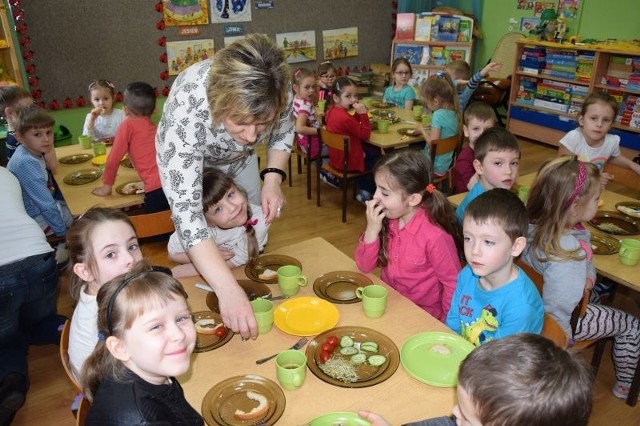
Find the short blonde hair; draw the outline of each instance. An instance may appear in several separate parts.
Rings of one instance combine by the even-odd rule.
[[[278,118],[286,110],[289,91],[289,69],[284,54],[273,41],[263,34],[250,34],[214,54],[210,73],[207,94],[213,125],[219,125],[225,117],[238,121],[255,120],[273,123],[269,130],[273,128]]]

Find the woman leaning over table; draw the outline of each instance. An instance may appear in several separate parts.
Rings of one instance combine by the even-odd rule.
[[[282,53],[267,36],[251,34],[216,53],[211,60],[192,65],[178,76],[166,101],[156,137],[158,164],[164,192],[170,204],[177,233],[188,251],[189,256],[199,272],[218,294],[223,322],[235,332],[240,332],[244,339],[257,336],[257,325],[248,299],[225,264],[224,256],[229,254],[219,250],[209,233],[202,208],[202,180],[204,167],[217,167],[230,174],[238,184],[247,189],[250,203],[261,204],[267,223],[279,216],[285,201],[280,185],[286,176],[284,169],[287,164],[294,137],[294,129],[291,117],[292,99],[286,60]],[[259,173],[256,146],[267,142],[266,168]],[[264,182],[260,189],[260,177]]]

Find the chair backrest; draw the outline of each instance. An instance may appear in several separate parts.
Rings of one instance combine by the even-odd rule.
[[[91,407],[91,404],[87,398],[83,397],[80,402],[80,404],[76,414],[76,426],[84,426],[86,422],[86,418]]]
[[[532,267],[523,261],[520,257],[516,262],[516,263],[527,275],[533,282],[536,286],[541,296],[543,293],[543,276],[539,273]]]
[[[637,174],[630,169],[627,169],[610,163],[606,163],[604,167],[603,172],[614,176],[613,182],[619,183],[624,185],[635,190],[640,191],[640,180]]]
[[[349,154],[349,136],[340,134],[333,133],[329,131],[323,126],[320,130],[320,140],[322,144],[326,145],[330,148],[341,151],[344,151],[344,163],[343,161],[344,170],[340,170],[345,172],[348,168]],[[321,156],[318,155],[319,161],[321,161]],[[320,152],[322,152],[322,147],[320,147]]]
[[[515,32],[511,32],[503,35],[497,43],[493,54],[491,58],[491,62],[499,62],[503,64],[501,71],[490,74],[492,78],[500,79],[505,78],[513,74],[515,66],[517,45],[516,44],[517,41],[525,37],[523,34]]]
[[[431,142],[431,157],[432,165],[435,161],[435,157],[438,155],[441,155],[453,152],[454,156],[452,157],[452,161],[449,167],[452,167],[455,161],[455,152],[457,151],[459,144],[459,134],[455,135],[447,138],[437,139]]]
[[[76,392],[78,393],[82,392],[82,388],[71,372],[71,368],[69,362],[68,350],[69,348],[69,341],[70,327],[71,323],[70,320],[66,320],[62,331],[60,336],[60,340],[59,351],[62,364],[66,374],[73,386]]]
[[[138,238],[146,238],[171,233],[175,230],[173,222],[171,218],[171,210],[160,211],[162,212],[136,215],[130,215],[129,218],[133,224]]]
[[[568,348],[569,344],[569,338],[564,331],[553,317],[549,314],[545,312],[544,317],[543,328],[541,334],[545,337],[551,340],[558,346],[562,348]]]

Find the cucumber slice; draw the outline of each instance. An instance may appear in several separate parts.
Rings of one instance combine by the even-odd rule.
[[[366,354],[362,353],[357,353],[350,358],[350,362],[356,365],[359,365],[367,361],[367,357]]]
[[[348,356],[353,355],[358,353],[358,350],[354,347],[345,347],[340,349],[340,353],[343,355]]]
[[[367,341],[362,343],[361,342],[360,349],[364,351],[369,352],[377,353],[379,348],[378,344],[375,342],[371,341]]]
[[[372,366],[379,366],[383,365],[386,361],[386,357],[382,355],[373,355],[368,358],[368,363]]]
[[[352,338],[349,336],[345,336],[342,336],[340,340],[340,346],[341,348],[348,347],[352,347],[354,346],[354,342]]]

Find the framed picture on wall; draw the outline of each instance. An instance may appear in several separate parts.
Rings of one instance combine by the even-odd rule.
[[[358,55],[358,31],[357,27],[351,27],[349,28],[326,30],[323,31],[323,44],[324,60],[330,60],[340,58],[356,56]]]
[[[163,0],[163,15],[165,26],[180,26],[205,25],[209,23],[208,5],[207,0]]]
[[[251,0],[212,0],[211,15],[211,22],[214,23],[242,22],[248,22],[252,21],[251,10]]]
[[[214,54],[214,39],[201,39],[199,40],[194,40],[167,42],[166,46],[168,59],[167,63],[169,71],[169,75],[177,75],[183,70],[193,64],[209,58]]]
[[[300,62],[313,61],[317,59],[315,34],[315,30],[310,30],[306,31],[276,34],[276,43],[284,52],[287,58],[287,63],[296,63]]]

